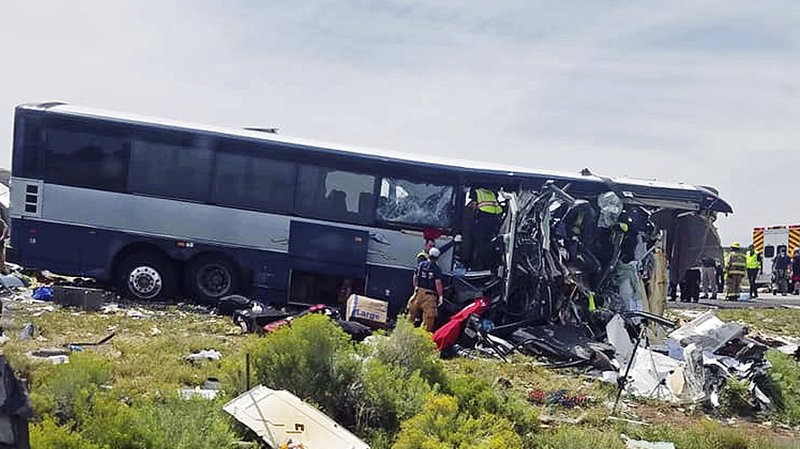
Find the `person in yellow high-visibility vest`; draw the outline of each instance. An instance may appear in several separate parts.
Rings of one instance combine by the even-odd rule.
[[[474,208],[475,214],[474,239],[472,256],[470,266],[472,270],[482,270],[491,268],[492,258],[492,249],[491,244],[497,233],[501,222],[501,217],[503,210],[497,199],[496,193],[483,187],[472,190],[471,195],[470,207]]]
[[[758,298],[757,283],[757,279],[762,266],[762,259],[760,253],[754,250],[754,245],[750,245],[746,254],[746,262],[747,274],[750,286],[750,298]]]

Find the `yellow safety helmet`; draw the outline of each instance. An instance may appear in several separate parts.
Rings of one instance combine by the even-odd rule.
[[[739,242],[734,242],[733,244],[732,242],[731,248],[741,248],[741,246]]]

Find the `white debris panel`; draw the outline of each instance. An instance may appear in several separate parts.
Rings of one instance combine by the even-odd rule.
[[[302,444],[305,449],[369,449],[369,446],[342,426],[317,409],[287,391],[270,389],[264,386],[258,386],[227,403],[222,409],[252,430],[274,449],[289,441]]]

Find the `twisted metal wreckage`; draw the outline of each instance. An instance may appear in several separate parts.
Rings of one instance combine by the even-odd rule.
[[[606,325],[615,313],[653,320],[663,313],[668,279],[667,264],[674,280],[704,257],[722,258],[719,238],[713,225],[716,213],[711,210],[692,210],[669,207],[627,196],[622,192],[611,189],[593,198],[577,198],[568,193],[569,186],[560,187],[549,181],[541,190],[501,195],[506,204],[507,213],[496,240],[496,269],[454,277],[455,304],[461,305],[479,296],[484,296],[483,322],[472,322],[485,335],[510,340],[515,349],[544,353],[572,364],[588,362],[599,367],[610,367],[601,345],[574,345],[579,342],[604,341]],[[588,346],[589,352],[574,348]]]
[[[674,331],[675,324],[663,317],[669,280],[677,283],[705,257],[722,260],[722,249],[714,224],[717,212],[711,208],[691,207],[637,199],[609,184],[609,190],[596,196],[577,198],[569,194],[569,185],[560,187],[549,181],[540,190],[500,195],[508,210],[496,240],[496,269],[475,273],[468,272],[453,279],[453,308],[460,309],[433,337],[444,356],[485,356],[505,359],[513,351],[547,360],[551,367],[589,366],[603,379],[618,383],[619,391],[672,401],[694,401],[707,398],[716,403],[719,391],[730,377],[750,382],[755,404],[766,407],[770,401],[758,386],[764,378],[766,346],[746,337],[746,328],[736,325],[736,332],[723,332],[731,326],[705,314],[689,325]],[[664,344],[667,336],[670,349]]]

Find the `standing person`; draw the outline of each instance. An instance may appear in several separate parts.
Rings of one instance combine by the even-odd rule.
[[[791,263],[792,271],[792,279],[791,279],[793,286],[793,294],[796,295],[800,294],[800,249],[795,249]]]
[[[471,201],[469,205],[474,211],[475,215],[475,221],[473,234],[474,238],[472,255],[470,267],[473,271],[478,271],[490,268],[492,251],[491,244],[499,228],[501,221],[502,208],[497,199],[495,192],[484,188],[477,188],[471,192]]]
[[[761,271],[762,265],[762,256],[754,249],[754,245],[750,245],[746,255],[746,264],[747,272],[750,288],[750,299],[758,298],[757,281],[758,275]]]
[[[727,288],[726,299],[729,301],[736,301],[740,294],[741,286],[741,282],[746,273],[746,257],[741,251],[741,246],[738,242],[734,242],[731,246],[731,251],[729,255],[726,268],[727,274]]]
[[[773,273],[775,281],[778,287],[778,291],[784,296],[787,296],[788,286],[788,271],[790,267],[790,260],[786,252],[785,247],[781,247],[777,256],[773,260]]]
[[[408,303],[408,317],[414,323],[421,315],[423,326],[430,332],[434,332],[438,306],[442,305],[443,297],[443,291],[442,274],[441,270],[436,263],[440,255],[440,251],[435,247],[430,249],[427,260],[420,262],[413,278],[414,292]]]
[[[724,279],[724,266],[719,260],[715,260],[716,269],[716,273],[717,291],[721,293],[724,291],[725,284]]]
[[[9,228],[6,222],[0,217],[0,273],[7,274],[6,267],[6,241],[9,235]]]
[[[428,254],[431,248],[436,247],[436,243],[435,239],[427,238],[425,242],[423,250],[416,254],[417,264],[423,261],[428,259]]]
[[[701,262],[701,272],[702,294],[701,299],[717,299],[716,265],[716,261],[710,257],[704,257]]]

